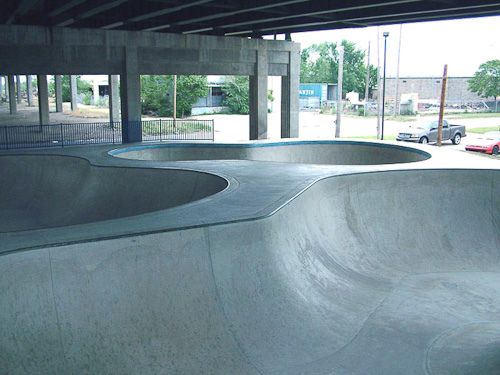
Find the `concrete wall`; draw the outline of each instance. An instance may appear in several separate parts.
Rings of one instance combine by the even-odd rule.
[[[300,45],[292,42],[230,37],[223,37],[145,32],[113,31],[88,29],[49,28],[29,26],[12,26],[0,25],[0,71],[4,74],[124,74],[125,50],[135,53],[139,56],[137,69],[139,74],[177,74],[254,75],[258,50],[266,50],[267,69],[270,75],[286,76],[290,54],[300,54]]]
[[[420,100],[439,100],[441,93],[442,81],[441,77],[417,77],[413,78],[399,78],[399,89],[400,95],[405,94],[418,93]],[[449,77],[447,83],[447,102],[451,103],[455,102],[458,103],[483,101],[485,100],[468,89],[468,81],[471,77]],[[389,100],[394,100],[396,85],[396,78],[387,78],[386,97]]]

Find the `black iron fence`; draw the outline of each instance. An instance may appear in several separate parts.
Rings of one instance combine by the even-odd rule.
[[[0,149],[10,149],[52,147],[60,147],[89,144],[122,144],[122,122],[96,122],[94,123],[73,123],[41,125],[30,125],[0,126]],[[142,126],[142,135],[143,141],[193,140],[214,140],[214,120],[205,120],[183,119],[179,120],[167,119],[159,119],[137,122],[131,122],[127,125],[132,128]]]

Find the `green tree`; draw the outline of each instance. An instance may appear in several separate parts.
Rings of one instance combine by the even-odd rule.
[[[224,101],[224,105],[228,107],[230,112],[236,114],[249,114],[249,76],[233,76],[227,78],[223,86],[222,85],[222,90],[225,96]]]
[[[173,116],[173,76],[157,75],[143,75],[141,78],[141,90],[142,114],[151,113],[160,116]],[[204,97],[208,94],[207,76],[189,75],[184,75],[177,78],[177,116],[182,117],[190,114],[192,106],[200,97]]]
[[[193,104],[195,104],[199,98],[208,96],[208,85],[206,76],[194,75],[180,75],[177,80],[177,116],[183,117],[186,115],[190,115]]]
[[[325,83],[332,82],[336,83],[338,79],[338,69],[339,55],[337,43],[328,42],[324,42],[320,44],[315,44],[302,50],[301,55],[301,72],[300,81],[303,83]],[[357,49],[355,44],[344,39],[341,43],[344,49],[343,94],[353,91],[357,92],[363,95],[365,91],[366,74],[365,51]],[[370,77],[369,88],[372,89],[376,86],[376,68],[370,64]]]
[[[469,88],[471,91],[476,93],[480,96],[486,98],[494,98],[495,102],[495,112],[498,112],[498,103],[497,99],[500,95],[500,60],[490,60],[480,65],[479,69],[475,73],[473,77],[469,81]]]
[[[62,84],[62,96],[63,102],[71,102],[70,81],[70,75],[63,75],[61,80]],[[92,86],[88,81],[82,80],[80,75],[77,75],[77,94],[83,94],[87,93],[92,90]],[[55,78],[53,75],[49,83],[49,94],[53,96],[55,93]],[[36,80],[33,79],[33,85],[36,85]]]
[[[172,116],[172,105],[171,94],[173,89],[171,76],[162,75],[141,75],[141,95],[142,113],[147,114],[151,113],[160,116]]]

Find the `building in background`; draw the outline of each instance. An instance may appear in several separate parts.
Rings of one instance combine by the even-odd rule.
[[[417,94],[419,99],[419,106],[431,106],[439,103],[441,93],[442,81],[442,77],[403,77],[399,79],[399,98],[401,101],[401,96],[409,94]],[[479,96],[469,90],[468,82],[472,77],[448,77],[447,86],[446,101],[448,105],[454,105],[458,106],[484,103],[486,99]],[[388,102],[394,102],[396,93],[396,78],[389,76],[386,80],[386,97]]]
[[[318,110],[325,106],[329,106],[337,100],[337,84],[327,83],[301,83],[299,87],[299,110]]]
[[[193,115],[197,115],[219,113],[224,112],[227,108],[223,105],[224,99],[224,94],[222,88],[225,80],[225,76],[213,75],[207,76],[208,90],[206,97],[199,98],[197,102],[193,105],[191,113]]]

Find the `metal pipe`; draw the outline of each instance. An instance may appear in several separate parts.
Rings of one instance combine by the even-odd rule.
[[[341,121],[342,109],[343,111],[342,105],[343,77],[343,68],[344,52],[344,48],[341,44],[338,48],[339,58],[338,76],[337,97],[337,108],[336,121],[335,134],[335,138],[339,138],[340,136]]]

